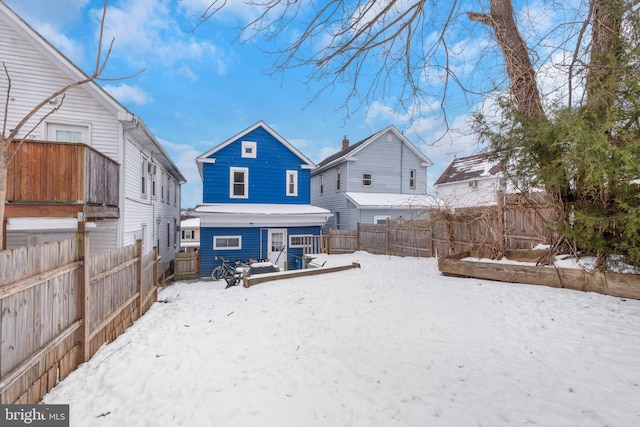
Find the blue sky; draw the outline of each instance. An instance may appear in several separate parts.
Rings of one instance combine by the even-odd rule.
[[[201,202],[201,184],[194,158],[262,119],[316,163],[339,150],[344,135],[356,142],[391,124],[396,126],[435,163],[429,171],[430,186],[455,156],[474,154],[481,149],[475,137],[466,132],[471,108],[463,98],[454,94],[447,111],[450,126],[464,133],[454,132],[436,142],[443,127],[436,116],[427,115],[411,120],[405,112],[394,110],[389,99],[377,99],[347,116],[343,108],[348,88],[339,86],[310,102],[323,82],[305,86],[304,81],[310,71],[303,68],[287,71],[284,75],[268,76],[263,71],[273,63],[273,58],[251,44],[234,43],[238,27],[254,16],[255,11],[238,1],[228,0],[226,8],[212,20],[190,33],[195,24],[194,15],[202,11],[209,0],[110,0],[104,39],[115,38],[113,53],[103,76],[112,78],[130,75],[142,69],[143,73],[131,79],[100,83],[131,112],[141,117],[188,179],[182,190],[182,207],[193,207]],[[3,0],[60,50],[85,71],[91,70],[95,61],[97,33],[102,4],[99,0]],[[435,99],[433,107],[437,110],[439,101]]]

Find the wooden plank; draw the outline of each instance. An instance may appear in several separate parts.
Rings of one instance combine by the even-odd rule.
[[[317,275],[342,271],[356,268],[360,268],[360,264],[355,262],[350,265],[331,267],[312,268],[301,270],[294,270],[277,273],[271,273],[245,277],[243,279],[243,285],[247,288],[254,285],[270,281]]]
[[[48,352],[54,349],[62,342],[80,328],[81,324],[81,321],[76,321],[60,333],[53,339],[48,342],[41,348],[32,354],[10,372],[5,375],[3,375],[0,381],[0,390],[2,390],[14,381],[42,357]]]
[[[77,270],[81,267],[81,261],[77,261],[70,264],[65,265],[43,273],[17,281],[8,285],[0,286],[0,299],[4,298],[50,280],[63,274]]]
[[[558,268],[543,266],[533,266],[459,260],[460,254],[453,257],[442,257],[438,259],[439,270],[445,275],[464,277],[469,277],[513,283],[519,283],[564,288],[581,291],[591,292],[633,299],[640,299],[640,275],[593,271],[587,272],[581,269]]]

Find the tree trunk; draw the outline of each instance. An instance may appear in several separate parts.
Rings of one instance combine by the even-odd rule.
[[[587,108],[592,114],[596,114],[596,119],[603,119],[598,116],[614,105],[616,99],[617,87],[620,83],[620,67],[619,60],[622,53],[622,47],[620,38],[622,17],[624,10],[624,0],[591,0],[592,14],[592,27],[591,56],[587,76],[586,90],[587,94]]]
[[[2,137],[0,147],[0,250],[4,249],[6,244],[4,241],[4,216],[7,186],[8,157],[6,141]]]
[[[527,46],[519,32],[515,21],[513,7],[510,0],[491,0],[489,14],[475,13],[467,13],[470,20],[489,25],[493,29],[495,39],[502,51],[506,64],[508,76],[511,82],[510,90],[518,112],[526,114],[534,118],[544,118],[541,97],[536,83],[534,70],[528,54]]]

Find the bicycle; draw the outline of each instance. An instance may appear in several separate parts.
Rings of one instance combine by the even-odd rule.
[[[213,280],[225,279],[227,283],[225,289],[239,284],[242,279],[245,270],[248,266],[248,264],[236,259],[233,266],[229,259],[223,256],[220,256],[215,258],[218,259],[218,258],[222,260],[222,264],[214,269],[211,276]]]
[[[217,267],[212,271],[211,276],[212,279],[217,281],[228,276],[232,276],[235,272],[235,267],[231,265],[230,260],[223,256],[218,256],[214,259],[218,260],[219,258],[222,262],[221,265]]]

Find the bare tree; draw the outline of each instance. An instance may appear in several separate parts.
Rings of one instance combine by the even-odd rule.
[[[60,109],[63,105],[66,93],[72,89],[99,80],[106,80],[101,78],[110,56],[115,39],[112,39],[105,53],[102,48],[103,33],[107,10],[108,0],[105,0],[103,6],[95,66],[91,74],[80,80],[75,81],[53,92],[39,103],[31,108],[15,126],[8,124],[8,114],[13,84],[11,77],[11,72],[6,63],[2,62],[3,71],[7,84],[6,96],[4,104],[4,111],[0,144],[0,224],[3,221],[7,191],[7,175],[9,163],[20,149],[24,140],[47,118]],[[35,116],[51,106],[52,101],[58,99],[57,105],[44,112],[37,122],[29,127],[25,128]],[[9,151],[13,141],[19,141],[10,153]],[[0,249],[4,245],[2,233],[0,233]],[[24,130],[24,136],[18,140],[18,135]],[[120,80],[133,77],[129,76],[110,80]]]
[[[316,0],[247,0],[247,4],[261,11],[257,17],[242,28],[239,38],[270,42],[276,55],[273,71],[283,71],[297,67],[310,67],[310,80],[318,80],[324,90],[346,83],[351,88],[344,105],[352,99],[367,102],[390,94],[406,112],[422,115],[421,108],[429,105],[430,96],[438,95],[443,113],[451,84],[456,84],[466,93],[482,93],[481,87],[468,86],[452,64],[458,52],[450,43],[459,39],[449,33],[460,28],[457,17],[465,12],[470,23],[488,31],[499,50],[510,95],[502,105],[506,118],[502,123],[502,134],[483,123],[485,134],[491,138],[492,147],[505,162],[526,163],[558,207],[558,219],[565,222],[567,233],[581,229],[583,245],[594,247],[598,254],[618,249],[640,267],[640,235],[635,224],[640,221],[640,202],[633,183],[640,177],[640,155],[635,148],[640,134],[639,98],[636,89],[640,83],[640,21],[639,0],[585,0],[578,2],[573,18],[548,31],[565,35],[551,47],[570,56],[565,64],[566,92],[561,109],[545,104],[536,72],[549,58],[538,58],[522,35],[524,19],[518,22],[512,0],[486,0],[477,5],[478,11],[463,11],[463,4],[456,0],[446,6],[434,0]],[[225,6],[226,0],[214,0],[199,19],[207,21]],[[495,64],[475,71],[485,77],[496,68]],[[556,0],[553,4],[561,9],[566,5]],[[574,93],[582,92],[580,101],[575,99]],[[438,84],[429,84],[435,76]],[[576,220],[568,223],[572,213]],[[614,249],[609,242],[618,242]],[[284,31],[292,28],[298,33]]]

